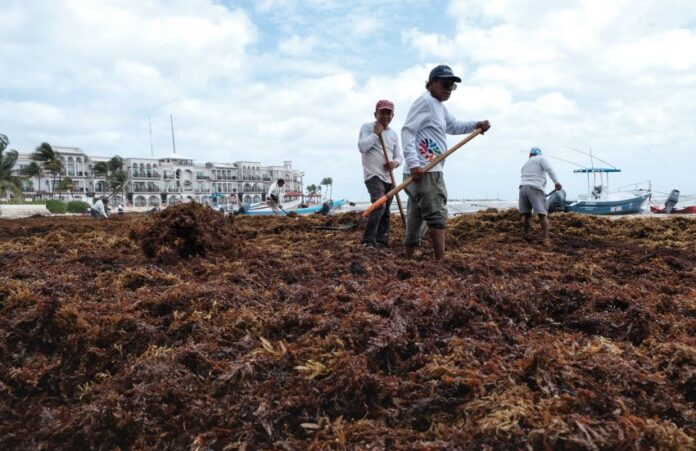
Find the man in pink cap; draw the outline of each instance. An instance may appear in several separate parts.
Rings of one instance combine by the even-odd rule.
[[[361,154],[365,183],[372,203],[384,195],[394,187],[391,182],[390,171],[402,164],[403,158],[397,133],[388,127],[394,116],[394,104],[388,100],[379,100],[376,105],[374,116],[377,121],[366,123],[361,127],[358,144],[358,148]],[[363,245],[367,247],[375,247],[377,243],[389,247],[389,238],[390,208],[392,197],[387,202],[369,216],[362,240]],[[381,133],[389,160],[385,160],[384,153],[380,139]]]

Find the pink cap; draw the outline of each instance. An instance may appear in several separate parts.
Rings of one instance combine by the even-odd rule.
[[[394,111],[394,103],[388,100],[379,100],[376,105],[376,111],[378,111],[382,109],[387,109],[393,111]]]

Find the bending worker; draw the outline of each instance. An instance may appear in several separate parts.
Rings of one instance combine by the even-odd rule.
[[[524,238],[528,240],[529,234],[532,211],[538,214],[541,223],[542,231],[542,238],[546,243],[549,238],[548,204],[545,193],[546,179],[547,173],[555,184],[555,190],[561,190],[562,186],[559,182],[555,173],[548,162],[542,155],[541,149],[537,147],[530,148],[529,158],[523,166],[521,170],[521,180],[519,188],[519,210],[523,217]]]
[[[90,209],[90,213],[93,218],[108,217],[105,207],[104,202],[109,202],[105,199],[100,196],[93,204]]]
[[[280,210],[282,207],[281,203],[282,199],[282,188],[285,183],[284,179],[280,178],[270,186],[267,195],[267,202],[270,208],[273,210],[274,214],[280,214]]]

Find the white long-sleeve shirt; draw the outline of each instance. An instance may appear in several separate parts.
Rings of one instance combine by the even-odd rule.
[[[361,128],[358,143],[358,148],[361,154],[364,176],[364,181],[376,176],[386,183],[391,183],[391,179],[388,170],[384,168],[385,160],[379,136],[373,132],[375,122],[364,124]],[[396,167],[400,166],[403,162],[403,158],[397,134],[392,128],[384,129],[382,134],[390,161],[394,161]]]
[[[539,189],[544,190],[546,185],[546,175],[547,173],[554,183],[559,183],[555,173],[546,159],[541,155],[537,155],[529,158],[522,167],[521,172],[521,179],[520,186],[525,185],[532,186]]]
[[[91,207],[95,212],[101,216],[105,217],[109,217],[108,216],[105,210],[105,207],[102,200],[100,199],[95,202],[94,203]]]
[[[448,112],[443,103],[434,97],[427,91],[414,101],[409,111],[401,133],[404,158],[406,162],[404,166],[404,172],[408,174],[411,169],[424,166],[447,150],[446,135],[450,134],[454,135],[472,132],[475,128],[476,121],[458,121],[453,115]],[[444,161],[433,167],[429,172],[442,172],[444,165]]]
[[[277,181],[272,184],[271,184],[267,193],[267,198],[269,198],[270,200],[271,195],[275,195],[278,199],[278,202],[282,204],[283,200],[282,195],[282,190],[278,185]]]

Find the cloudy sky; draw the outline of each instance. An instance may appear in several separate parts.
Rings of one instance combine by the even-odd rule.
[[[393,127],[399,132],[411,102],[422,93],[429,69],[438,64],[450,64],[464,81],[445,106],[460,120],[490,119],[494,128],[461,149],[447,163],[445,174],[451,198],[514,197],[528,147],[539,146],[549,155],[589,166],[590,158],[569,148],[588,151],[624,170],[611,181],[616,186],[651,179],[656,192],[679,188],[683,194],[696,194],[696,9],[689,0],[480,1],[354,0],[98,0],[1,0],[0,43],[0,132],[9,135],[11,147],[27,153],[44,140],[54,145],[80,147],[90,154],[149,157],[151,152],[148,118],[152,121],[154,156],[172,153],[169,114],[174,116],[177,152],[204,161],[251,160],[273,165],[289,159],[306,173],[306,184],[333,177],[335,198],[367,199],[356,140],[361,124],[371,120],[376,100],[387,97],[397,104]],[[570,197],[587,190],[583,176],[572,174],[573,164],[551,160]],[[461,137],[449,137],[450,146]]]

